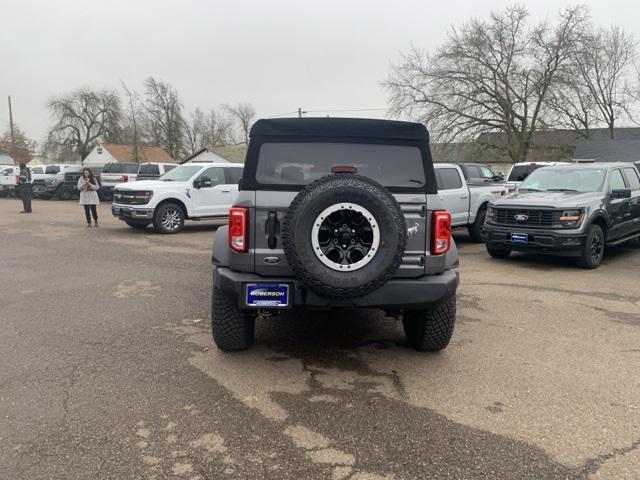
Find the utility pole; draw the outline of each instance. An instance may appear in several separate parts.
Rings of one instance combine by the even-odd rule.
[[[298,117],[301,118],[303,114],[307,114],[307,111],[302,111],[301,107],[299,107],[298,110]]]
[[[11,156],[15,163],[15,140],[13,123],[12,112],[11,96],[8,96],[9,117],[10,123],[11,145]]]

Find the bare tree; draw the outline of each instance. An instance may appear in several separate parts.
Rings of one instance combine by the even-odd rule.
[[[203,144],[207,146],[221,146],[233,143],[233,129],[234,119],[230,116],[226,110],[219,111],[215,109],[211,109],[205,120],[205,128],[203,136]]]
[[[574,64],[558,75],[558,78],[550,90],[548,99],[546,103],[548,108],[547,123],[554,126],[568,129],[585,138],[590,138],[592,128],[599,124],[600,120],[598,107],[590,91],[589,87],[584,81],[576,65]]]
[[[118,131],[121,114],[120,99],[115,91],[106,89],[96,91],[85,87],[75,90],[65,95],[51,99],[47,104],[54,122],[49,132],[47,144],[69,147],[79,155],[80,159],[84,159],[99,140],[107,140]]]
[[[249,140],[249,132],[255,118],[256,113],[250,103],[239,103],[234,106],[225,105],[225,108],[229,114],[239,125],[239,129],[243,139],[240,143],[248,144]]]
[[[192,112],[190,121],[184,120],[185,147],[186,147],[188,155],[192,155],[202,148],[203,144],[203,139],[205,134],[206,124],[206,119],[201,109],[197,108]]]
[[[533,135],[541,123],[544,103],[558,71],[570,59],[583,32],[587,14],[585,7],[571,7],[560,12],[554,22],[546,21],[531,27],[527,26],[528,11],[520,5],[491,13],[488,20],[472,19],[458,30],[453,29],[442,47],[434,55],[428,55],[414,47],[392,66],[392,72],[384,84],[389,94],[391,114],[414,118],[427,124],[436,138],[446,142],[461,138],[473,138],[484,132],[501,132],[506,140],[504,147],[513,162],[526,158],[531,147]]]
[[[599,115],[609,130],[610,138],[614,139],[616,121],[627,111],[629,102],[628,90],[625,85],[632,64],[636,56],[636,43],[632,36],[616,25],[608,29],[599,29],[595,32],[585,36],[582,49],[577,57],[577,65],[582,78],[599,111]]]
[[[151,137],[152,143],[161,146],[175,159],[181,158],[184,152],[183,137],[184,122],[182,116],[182,105],[177,92],[170,84],[155,80],[152,76],[145,81],[145,108],[147,113],[146,126],[147,134]]]
[[[120,82],[125,93],[125,97],[127,106],[127,113],[123,117],[121,132],[121,143],[130,144],[133,146],[132,153],[132,162],[140,162],[139,148],[141,141],[142,134],[140,122],[142,115],[140,101],[138,93],[134,90],[129,89],[124,81]]]

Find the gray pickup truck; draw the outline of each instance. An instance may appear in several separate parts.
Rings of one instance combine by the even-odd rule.
[[[212,323],[214,341],[221,350],[243,350],[253,343],[256,316],[269,317],[285,310],[352,308],[379,308],[388,314],[402,319],[408,343],[420,351],[437,351],[446,347],[452,335],[456,316],[455,294],[459,282],[457,250],[450,234],[451,218],[438,197],[436,181],[428,143],[428,132],[422,124],[394,121],[334,118],[260,120],[253,126],[238,197],[229,214],[229,226],[218,229],[213,246],[213,278]]]
[[[630,163],[612,163],[572,164],[540,168],[529,175],[519,187],[517,192],[490,204],[482,232],[488,253],[494,258],[507,258],[512,251],[562,255],[577,257],[584,268],[597,268],[602,261],[607,245],[613,245],[640,238],[640,176],[638,170]]]
[[[508,193],[508,189],[504,186],[499,184],[469,185],[462,170],[460,165],[443,163],[434,164],[437,181],[438,195],[445,208],[450,211],[452,219],[452,227],[466,227],[473,242],[482,242],[481,232],[489,202],[495,200]]]

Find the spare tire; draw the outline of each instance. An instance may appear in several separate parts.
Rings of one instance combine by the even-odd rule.
[[[339,173],[324,177],[310,184],[295,197],[283,222],[282,239],[285,255],[297,278],[310,289],[322,296],[339,299],[351,298],[365,295],[384,285],[399,268],[405,248],[407,234],[405,220],[399,205],[387,189],[373,180],[355,174]]]

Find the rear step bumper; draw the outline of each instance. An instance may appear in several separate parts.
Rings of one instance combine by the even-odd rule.
[[[293,277],[264,277],[251,273],[246,273],[233,271],[226,267],[214,267],[213,282],[241,308],[250,308],[245,305],[244,293],[246,284],[265,283],[282,283],[291,285],[292,298],[291,302],[293,307],[333,307],[337,308],[344,307],[380,308],[390,311],[428,309],[441,300],[455,293],[459,283],[459,274],[457,270],[449,270],[437,275],[429,275],[413,279],[392,279],[375,291],[367,295],[346,300],[321,297]]]

